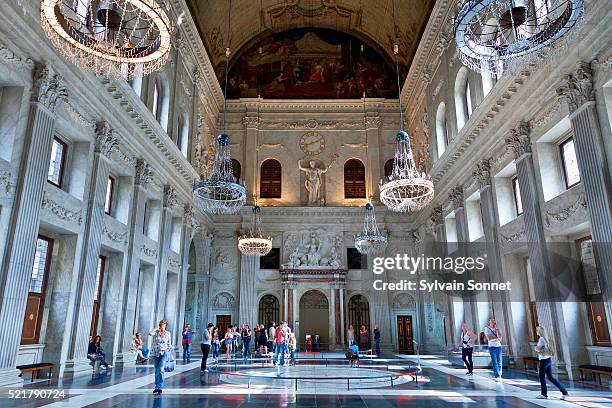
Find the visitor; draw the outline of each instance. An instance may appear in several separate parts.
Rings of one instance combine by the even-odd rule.
[[[489,318],[489,325],[484,328],[485,336],[487,340],[488,348],[492,363],[494,379],[497,382],[502,382],[502,347],[501,342],[502,336],[500,331],[497,327],[495,318]]]
[[[274,349],[275,345],[274,342],[276,335],[276,330],[275,323],[276,322],[272,321],[268,330],[268,348],[270,352],[270,353],[274,353]]]
[[[260,353],[263,355],[268,355],[268,336],[267,331],[263,323],[260,327],[259,331],[259,335]]]
[[[232,343],[233,353],[235,356],[238,352],[240,336],[237,325],[233,325],[232,334],[233,338],[232,339]]]
[[[90,365],[95,366],[96,361],[105,369],[112,368],[112,364],[110,366],[106,360],[106,354],[101,346],[101,336],[97,335],[89,342],[87,356],[91,360]]]
[[[212,352],[212,356],[215,361],[215,363],[218,362],[219,353],[221,348],[219,335],[219,331],[218,327],[214,327],[212,330],[211,339]]]
[[[461,347],[462,353],[462,359],[468,371],[466,375],[470,376],[473,375],[473,360],[472,358],[474,341],[476,337],[475,333],[469,330],[467,323],[464,322],[462,325],[461,334],[459,342],[459,347]]]
[[[548,340],[546,329],[542,326],[538,326],[535,331],[539,337],[535,350],[538,354],[539,364],[539,368],[538,372],[541,386],[541,393],[536,399],[548,399],[546,377],[561,391],[562,395],[561,399],[565,400],[568,395],[568,392],[565,388],[552,374],[552,361],[553,351]]]
[[[208,372],[207,365],[207,360],[211,349],[212,339],[211,329],[214,325],[212,323],[208,323],[207,328],[204,329],[202,337],[201,348],[203,355],[201,363],[201,373],[205,373]]]
[[[190,356],[191,358],[192,341],[194,332],[191,329],[190,325],[187,324],[182,334],[183,359],[183,363],[191,363]]]
[[[369,338],[369,334],[368,333],[365,325],[362,325],[360,328],[358,341],[359,339],[359,349],[364,351],[368,349]]]
[[[164,384],[164,371],[163,369],[166,361],[169,357],[169,353],[172,351],[171,334],[166,330],[168,322],[163,318],[159,323],[157,329],[154,329],[149,332],[149,336],[152,336],[152,344],[151,353],[153,360],[155,375],[155,388],[153,392],[154,395],[161,395]]]
[[[375,350],[376,356],[380,357],[381,352],[380,349],[380,344],[381,340],[380,331],[378,325],[376,325],[374,326],[374,330],[373,332],[374,336]]]
[[[282,324],[276,329],[275,334],[275,338],[274,345],[275,349],[274,364],[277,365],[281,365],[281,366],[285,364],[286,342],[286,338],[287,332],[285,327],[286,323],[282,321]]]
[[[254,341],[253,339],[254,345],[254,352],[256,355],[259,351],[259,324],[256,324],[253,329],[253,333]]]
[[[347,339],[348,345],[349,347],[353,345],[355,342],[355,336],[354,329],[352,325],[349,325],[349,327],[347,331]]]
[[[288,346],[290,357],[290,366],[294,366],[296,362],[295,358],[297,347],[297,343],[295,335],[295,333],[290,333],[289,336],[289,341]]]
[[[233,335],[231,326],[228,328],[224,338],[224,342],[226,347],[226,358],[229,360],[231,357],[232,353],[233,339]]]
[[[136,363],[139,364],[145,363],[148,359],[149,350],[147,346],[145,346],[142,339],[141,334],[137,332],[134,337],[132,345],[133,348],[136,353]]]
[[[245,327],[243,333],[243,353],[244,359],[246,359],[252,357],[251,352],[252,331],[251,330],[249,326],[250,325],[245,325]]]
[[[353,367],[358,367],[359,365],[359,348],[357,344],[353,343],[349,348],[349,350],[347,354],[348,359],[349,357],[350,366]]]

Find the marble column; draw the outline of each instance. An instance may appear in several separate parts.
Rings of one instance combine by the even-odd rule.
[[[244,150],[243,155],[244,159],[242,172],[247,192],[249,203],[252,201],[250,197],[255,196],[259,196],[258,192],[257,175],[259,174],[257,148],[258,147],[259,119],[257,112],[250,112],[246,114],[254,116],[245,116],[243,119],[243,123],[245,127]]]
[[[491,175],[491,159],[481,159],[472,175],[479,182],[480,202],[483,230],[485,238],[485,245],[484,249],[487,256],[488,276],[481,276],[491,282],[504,282],[502,266],[503,262],[499,236],[499,221],[497,203]],[[490,310],[485,317],[479,313],[477,330],[481,330],[488,322],[489,315],[495,316],[498,326],[506,333],[511,333],[512,329],[507,318],[509,314],[509,300],[506,292],[499,291],[477,293],[477,301],[487,302]],[[507,337],[508,344],[510,353],[511,340]]]
[[[549,283],[552,279],[550,261],[545,236],[540,197],[542,197],[535,168],[530,137],[531,129],[529,122],[520,122],[517,128],[511,130],[511,135],[506,138],[506,145],[514,154],[517,171],[517,176],[520,187],[524,221],[529,260],[533,281],[538,322],[547,328],[549,335],[549,339],[558,357],[560,349],[558,344],[559,332],[557,323],[559,319],[555,306],[550,301]]]
[[[589,64],[580,63],[575,72],[565,77],[556,92],[568,103],[579,170],[587,202],[596,263],[602,288],[612,288],[612,183],[602,137],[601,126],[596,107],[596,95],[593,84],[593,75]],[[612,290],[603,290],[603,297],[605,301],[609,332],[612,336]]]
[[[113,130],[106,122],[99,122],[96,128],[93,162],[89,178],[89,190],[86,197],[85,212],[88,216],[84,217],[83,228],[77,239],[76,259],[71,285],[72,296],[70,297],[66,314],[60,371],[60,377],[65,373],[77,373],[91,370],[87,354],[95,294],[98,282],[97,273],[105,215],[104,209],[110,172],[109,162],[111,154],[117,149],[118,141]]]
[[[467,256],[467,246],[469,243],[469,235],[467,219],[465,211],[465,203],[463,187],[461,186],[457,186],[452,189],[450,196],[450,199],[453,205],[455,217],[457,238],[458,250],[457,252],[458,256]],[[472,327],[476,327],[477,318],[476,304],[474,298],[463,298],[463,321],[467,322]]]
[[[389,296],[388,291],[376,290],[371,290],[370,307],[370,315],[371,315],[369,331],[371,335],[372,335],[374,325],[378,325],[381,335],[381,349],[390,349],[393,342],[391,334],[391,322]],[[381,275],[376,275],[375,279],[380,279],[383,283],[388,282],[388,272],[384,271]],[[368,271],[373,271],[373,257],[367,257],[368,267]],[[386,256],[395,256],[395,253],[389,253],[392,249],[388,247],[387,249]]]
[[[283,281],[282,286],[283,292],[282,296],[283,308],[283,320],[290,322],[289,317],[289,290],[288,283]]]
[[[0,276],[2,276],[2,286],[0,290],[0,320],[5,326],[0,332],[0,386],[22,385],[22,379],[17,376],[21,373],[14,368],[21,337],[24,316],[35,252],[35,248],[39,226],[39,218],[50,158],[57,102],[67,97],[62,78],[49,66],[36,67],[33,79],[28,123],[20,162],[29,164],[23,166],[18,176],[13,207],[7,233],[8,237],[0,266]]]
[[[239,297],[239,318],[237,323],[240,324],[246,323],[252,327],[259,322],[257,322],[257,318],[258,306],[256,302],[257,298],[256,287],[256,272],[260,258],[256,256],[249,256],[241,255]]]
[[[330,286],[330,295],[328,309],[329,307],[329,350],[337,350],[339,346],[338,346],[337,342],[338,324],[336,317],[336,303],[337,301],[335,284],[333,282]]]
[[[142,159],[136,159],[134,185],[128,219],[127,249],[124,259],[120,288],[120,302],[121,306],[117,321],[114,356],[115,356],[114,364],[127,364],[134,363],[133,355],[129,350],[133,334],[137,331],[144,333],[152,327],[137,327],[137,304],[139,295],[140,261],[140,248],[142,244],[142,234],[144,222],[145,206],[147,199],[146,187],[152,180],[153,172],[150,166]]]
[[[381,165],[380,132],[380,128],[382,124],[382,119],[378,116],[378,112],[373,112],[371,113],[366,113],[365,122],[365,133],[367,149],[367,161],[366,165],[367,173],[367,191],[368,195],[373,196],[373,199],[376,203],[379,199],[379,193],[378,184],[383,175],[381,172]]]
[[[427,328],[423,337],[425,340],[422,351],[429,352],[445,350],[447,343],[454,341],[454,333],[458,332],[459,328],[455,328],[453,316],[452,297],[442,294],[446,299],[442,313],[444,322],[444,339],[440,342],[438,333],[435,333],[435,325],[427,323]],[[443,207],[434,207],[430,215],[430,219],[432,226],[432,232],[434,239],[433,252],[433,256],[437,256],[442,258],[446,256],[447,248],[446,232],[444,222]],[[433,302],[432,319],[434,319],[436,311],[435,304],[435,296]],[[437,345],[434,350],[430,350],[430,345]]]
[[[346,285],[343,281],[342,283],[338,283],[339,294],[340,314],[340,341],[342,345],[346,345],[345,334],[347,329],[345,321],[345,299]]]
[[[176,304],[177,308],[175,322],[173,330],[175,334],[176,344],[180,344],[182,329],[185,314],[187,291],[187,281],[189,269],[189,255],[194,226],[196,226],[193,206],[185,204],[183,208],[183,217],[180,246],[180,261],[178,281],[178,298]],[[193,327],[196,331],[204,329],[202,327]]]
[[[169,319],[165,314],[165,309],[167,293],[168,259],[171,251],[170,247],[171,243],[173,220],[173,209],[178,205],[175,189],[169,185],[165,185],[163,193],[162,205],[158,245],[158,255],[155,275],[155,280],[154,291],[155,295],[154,306],[154,319],[151,323],[151,327],[157,327],[157,323],[162,319]]]

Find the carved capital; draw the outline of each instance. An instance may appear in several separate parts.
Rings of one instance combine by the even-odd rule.
[[[45,65],[43,66],[38,66],[34,73],[31,100],[32,102],[36,102],[41,104],[51,111],[54,111],[58,101],[67,99],[67,91],[63,84],[63,79],[60,75],[56,74],[51,66]]]
[[[149,164],[144,161],[144,159],[139,158],[136,162],[135,183],[138,185],[145,185],[151,182],[153,175],[153,171]]]
[[[441,206],[433,208],[433,209],[430,215],[430,219],[434,226],[443,224],[443,210]]]
[[[244,117],[242,121],[245,128],[250,129],[258,129],[259,127],[259,118],[257,117]]]
[[[476,168],[473,173],[473,177],[478,180],[480,188],[491,185],[491,159],[481,159],[477,164]]]
[[[511,129],[510,134],[505,140],[507,148],[511,149],[514,154],[516,160],[525,154],[531,153],[531,139],[530,141],[531,126],[529,122],[521,121],[515,129]]]
[[[561,83],[556,90],[557,94],[567,102],[569,110],[572,113],[582,106],[586,103],[595,101],[595,92],[592,79],[592,71],[589,64],[581,62],[575,72],[564,77]]]
[[[463,186],[455,186],[451,191],[449,195],[449,198],[452,203],[454,209],[456,209],[463,208],[465,204],[464,203],[464,193]]]
[[[172,209],[173,208],[177,206],[178,202],[176,194],[176,190],[170,185],[164,185],[163,198],[163,207]]]
[[[106,121],[101,121],[96,124],[95,139],[95,151],[109,158],[113,152],[117,151],[119,142],[117,137],[115,136],[114,131]]]
[[[183,221],[185,225],[187,225],[193,229],[195,229],[199,227],[199,225],[194,208],[189,204],[185,204],[184,206]]]

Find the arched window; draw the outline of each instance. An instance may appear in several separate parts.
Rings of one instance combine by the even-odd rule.
[[[273,295],[265,295],[260,299],[259,304],[259,323],[265,324],[267,327],[272,322],[279,323],[280,316],[279,309],[279,301],[277,297]]]
[[[349,299],[348,308],[348,324],[353,326],[356,334],[358,333],[361,326],[365,326],[369,333],[371,331],[370,322],[369,301],[363,296],[358,294],[353,296]]]
[[[465,92],[464,90],[466,109],[468,119],[471,115],[473,111],[471,98],[471,94],[469,82],[470,81],[466,80],[465,85]]]
[[[236,179],[236,180],[240,180],[241,176],[241,165],[239,161],[235,159],[232,159],[232,170],[233,174]]]
[[[189,132],[189,118],[185,115],[181,115],[178,119],[178,130],[177,145],[185,157],[188,157]]]
[[[394,159],[390,159],[385,162],[384,169],[385,180],[388,180],[388,177],[392,175],[394,163]]]
[[[164,80],[157,79],[154,84],[153,95],[152,111],[154,115],[164,130],[168,132],[169,103],[169,96],[168,87]]]
[[[461,130],[467,121],[469,117],[467,101],[466,96],[466,90],[469,86],[467,76],[468,72],[465,67],[461,67],[458,72],[456,78],[454,90],[455,94],[455,106],[457,125],[457,133]]]
[[[260,173],[260,198],[281,198],[281,186],[282,170],[280,162],[274,159],[267,159],[261,164]]]
[[[153,91],[152,111],[155,117],[159,120],[158,112],[160,96],[160,90],[159,86],[158,81],[155,81]]]
[[[351,199],[356,198],[366,198],[365,177],[365,167],[361,161],[357,159],[349,159],[344,166],[344,186],[345,198]]]
[[[441,102],[438,107],[436,114],[436,137],[437,155],[439,159],[445,151],[448,144],[448,134],[446,118],[446,110],[445,103]]]

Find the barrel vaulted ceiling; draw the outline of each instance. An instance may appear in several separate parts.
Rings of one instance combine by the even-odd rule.
[[[224,67],[225,49],[229,42],[232,52],[230,67],[247,50],[263,39],[278,33],[301,28],[322,28],[340,31],[358,39],[375,50],[393,66],[393,44],[397,42],[400,46],[399,55],[400,72],[406,74],[426,25],[435,0],[187,0],[189,8],[212,62],[220,78]]]

